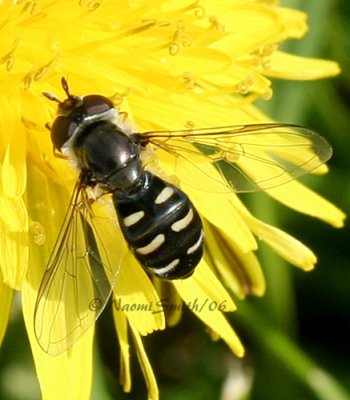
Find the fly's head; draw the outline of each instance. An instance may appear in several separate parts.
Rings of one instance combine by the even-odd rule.
[[[43,95],[50,100],[58,103],[58,108],[56,117],[50,129],[52,142],[55,149],[63,153],[72,148],[79,134],[85,126],[99,120],[111,120],[115,119],[117,113],[111,100],[106,97],[99,95],[76,96],[71,94],[66,80],[63,76],[61,80],[62,87],[67,97],[63,101],[59,100],[56,96],[50,93],[44,92]]]

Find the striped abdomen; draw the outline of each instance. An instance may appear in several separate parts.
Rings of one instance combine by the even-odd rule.
[[[113,196],[114,203],[118,216],[121,229],[135,256],[141,264],[148,270],[159,277],[167,279],[175,279],[189,277],[203,255],[203,236],[202,225],[199,215],[187,197],[182,191],[148,172],[145,172],[149,181],[148,186],[132,199],[121,198],[116,191]]]

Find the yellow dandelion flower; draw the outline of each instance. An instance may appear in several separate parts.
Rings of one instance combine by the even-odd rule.
[[[1,153],[0,210],[1,237],[0,248],[0,340],[6,329],[13,290],[21,290],[23,312],[43,399],[86,399],[90,396],[92,376],[93,322],[101,310],[98,303],[87,317],[78,310],[84,305],[73,302],[78,298],[85,304],[94,298],[94,288],[86,275],[74,277],[74,270],[64,269],[60,279],[68,284],[55,287],[50,302],[37,304],[35,328],[33,322],[37,298],[49,298],[53,286],[50,281],[39,290],[47,261],[61,251],[55,245],[77,176],[75,169],[63,158],[53,152],[50,136],[45,125],[54,121],[55,105],[42,96],[43,91],[62,99],[61,76],[68,77],[71,93],[81,95],[99,94],[111,98],[116,108],[127,114],[127,119],[141,131],[174,130],[266,123],[268,119],[251,104],[255,99],[272,97],[270,77],[289,79],[316,79],[335,75],[340,71],[335,63],[323,60],[301,58],[278,51],[278,44],[289,38],[301,38],[306,31],[305,14],[264,1],[160,0],[156,2],[137,0],[121,1],[63,0],[13,1],[5,0],[0,3],[0,149]],[[312,269],[317,259],[312,251],[286,233],[255,218],[232,191],[221,193],[226,181],[189,140],[185,150],[192,153],[192,167],[157,148],[148,160],[148,168],[181,188],[190,198],[203,220],[207,246],[206,254],[191,277],[170,283],[151,278],[122,243],[118,249],[115,226],[101,225],[102,261],[114,265],[110,280],[116,277],[113,292],[113,312],[121,353],[121,382],[125,391],[131,391],[130,360],[130,336],[135,348],[147,385],[149,399],[158,399],[158,390],[153,372],[140,337],[177,323],[181,314],[179,310],[145,309],[144,305],[160,305],[164,292],[172,305],[186,303],[201,320],[240,357],[244,351],[241,343],[223,313],[235,310],[235,305],[220,279],[241,298],[248,294],[263,295],[264,279],[255,251],[258,236],[291,263],[306,270]],[[277,177],[269,195],[291,208],[323,220],[337,227],[342,226],[344,214],[334,206],[296,181],[280,186],[289,179]],[[272,138],[262,135],[249,162],[245,157],[234,159],[232,154],[240,154],[236,144],[225,144],[227,155],[211,153],[211,162],[224,158],[246,172],[251,182],[263,182],[273,168],[267,163],[257,165],[258,157],[269,158],[258,149],[265,139],[271,145]],[[310,153],[310,143],[301,142],[306,149],[297,154],[286,154],[286,146],[299,144],[277,127],[274,137],[281,150],[275,154],[295,166]],[[83,254],[84,233],[81,225],[76,225],[77,247],[73,250],[81,256],[78,263],[91,263],[91,253]],[[315,163],[305,168],[321,174],[326,172],[321,153]],[[96,201],[95,206],[101,211],[100,220],[107,220],[108,208]],[[73,295],[79,292],[80,297],[58,298],[60,289]],[[76,323],[79,318],[78,331],[66,331]],[[243,146],[255,146],[245,135],[246,142]],[[196,164],[209,173],[200,174]],[[124,256],[120,266],[118,257],[122,252]]]

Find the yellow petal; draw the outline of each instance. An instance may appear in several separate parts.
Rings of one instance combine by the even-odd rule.
[[[204,92],[202,97],[207,97],[211,94],[218,95],[228,94],[233,91],[239,93],[247,95],[248,92],[258,93],[263,96],[270,87],[271,83],[269,80],[259,73],[248,69],[236,61],[233,64],[231,69],[223,71],[219,74],[207,76],[207,80],[213,87],[208,86],[208,91]],[[227,93],[223,92],[223,88],[228,88]]]
[[[33,315],[37,292],[33,287],[31,276],[30,279],[24,282],[22,292],[22,306],[26,328],[30,342],[43,399],[46,400],[88,400],[90,396],[92,382],[93,354],[92,350],[94,329],[89,329],[75,344],[69,351],[58,356],[54,357],[47,355],[39,346],[34,334],[33,323]]]
[[[130,323],[130,327],[133,339],[135,346],[136,353],[145,379],[148,391],[148,400],[159,400],[159,394],[157,384],[152,368],[150,364],[146,353],[140,336],[138,330],[134,327],[132,323]]]
[[[207,262],[211,265],[213,269],[217,269],[219,273],[224,280],[227,286],[240,298],[244,298],[246,295],[253,294],[257,296],[262,296],[265,291],[265,279],[259,262],[254,253],[250,251],[246,252],[242,251],[232,238],[221,232],[211,225],[205,223],[205,236],[207,245],[205,254]]]
[[[22,198],[21,197],[15,198],[10,198],[2,196],[0,198],[0,217],[3,222],[7,227],[9,231],[14,232],[22,232],[28,230],[28,216],[26,207]]]
[[[312,171],[311,173],[315,175],[323,175],[329,172],[329,168],[326,164],[322,164],[324,165],[321,165]]]
[[[49,130],[43,125],[52,120],[52,116],[48,116],[42,124],[33,121],[28,118],[24,117],[24,122],[27,127],[27,153],[28,161],[33,164],[52,181],[65,186],[73,186],[77,178],[77,171],[64,159],[56,157],[54,153]],[[34,116],[30,116],[33,118],[36,117],[37,112],[39,112],[37,102],[38,104],[37,98],[32,104]],[[41,111],[42,109],[42,102],[41,104]]]
[[[166,68],[166,72],[170,72],[176,76],[183,74],[190,64],[191,67],[191,74],[195,76],[198,74],[200,75],[204,73],[213,73],[218,72],[228,67],[231,63],[231,58],[218,50],[210,49],[196,48],[190,47],[192,48],[184,48],[181,52],[181,57],[166,56],[161,58],[161,66]]]
[[[262,74],[276,78],[299,80],[321,79],[322,78],[335,76],[340,73],[339,65],[335,62],[319,59],[301,57],[281,52],[275,52],[270,56],[268,69],[259,69]]]
[[[21,96],[21,101],[23,109],[22,112],[22,117],[24,125],[29,131],[30,134],[34,134],[30,129],[34,129],[38,131],[45,132],[45,136],[50,140],[50,134],[49,130],[45,128],[45,124],[53,120],[55,109],[55,105],[50,103],[44,96],[42,96],[41,92],[46,91],[50,92],[54,90],[49,83],[46,83],[36,90],[39,92],[22,91]],[[52,147],[51,142],[50,145],[46,147],[46,150],[50,150]],[[42,137],[37,138],[38,142],[42,141]],[[28,151],[32,150],[29,143]]]
[[[163,280],[154,278],[153,283],[157,291],[158,295],[160,299],[159,307],[159,311],[162,311],[164,313],[166,321],[166,326],[169,327],[176,325],[181,319],[182,315],[182,300],[180,296],[170,281]],[[156,308],[156,312],[158,311]]]
[[[265,223],[254,217],[242,204],[238,199],[232,197],[231,200],[235,207],[240,210],[244,219],[252,231],[259,239],[264,241],[278,253],[292,264],[305,270],[309,270],[312,269],[317,261],[317,259],[313,252],[299,241],[288,234],[279,229]]]
[[[128,336],[128,328],[127,319],[125,314],[116,311],[113,305],[113,315],[120,348],[120,383],[123,387],[124,392],[130,392],[131,388],[130,360],[130,348]]]
[[[297,181],[292,181],[292,182],[270,190],[265,193],[269,194],[272,197],[291,208],[300,212],[320,219],[338,228],[343,227],[343,222],[346,216],[342,211],[331,203]]]
[[[57,239],[59,231],[69,206],[70,193],[69,189],[53,183],[34,166],[30,163],[28,166],[28,178],[31,184],[27,186],[27,204],[28,212],[31,217],[29,236],[30,251],[29,270],[38,275],[34,279],[40,281],[52,250]]]
[[[279,229],[274,227],[254,218],[249,218],[249,223],[252,230],[261,240],[265,242],[273,249],[285,259],[292,264],[305,270],[308,271],[314,268],[314,265],[317,261],[315,254],[306,246],[295,238]]]
[[[198,270],[206,263],[202,260],[194,275],[188,279],[175,281],[173,283],[184,301],[194,313],[199,318],[211,329],[219,335],[228,345],[235,354],[240,357],[243,356],[244,350],[242,345],[239,339],[219,309],[226,311],[226,301],[220,302],[215,295],[216,301],[207,296],[212,293],[210,290],[201,280],[203,274]],[[228,306],[230,307],[230,303],[228,302]]]
[[[165,320],[163,312],[154,312],[154,307],[160,301],[156,292],[152,284],[147,275],[137,262],[133,255],[129,252],[125,259],[119,273],[114,290],[116,308],[116,312],[124,312],[129,320],[141,335],[146,335],[156,330],[165,329]]]
[[[75,344],[69,351],[55,357],[49,356],[39,347],[34,333],[33,322],[34,306],[45,266],[55,241],[69,202],[69,196],[67,190],[49,182],[35,167],[29,166],[28,175],[32,183],[27,189],[28,207],[32,217],[37,224],[31,235],[31,248],[28,273],[24,282],[22,292],[22,307],[26,326],[44,399],[50,400],[61,399],[71,400],[76,399],[89,399],[92,381],[92,349],[94,328],[89,329]],[[40,191],[36,189],[40,186]]]
[[[279,16],[279,20],[283,25],[286,33],[284,39],[289,38],[301,38],[306,32],[308,28],[306,21],[307,15],[303,12],[297,10],[286,8],[279,7],[275,9]]]
[[[251,53],[274,40],[282,40],[292,35],[295,35],[297,23],[299,24],[300,30],[305,29],[305,17],[303,13],[290,13],[290,21],[293,17],[294,27],[295,28],[291,29],[283,24],[283,20],[273,8],[258,6],[253,3],[248,3],[236,8],[227,6],[226,10],[220,14],[220,20],[226,28],[231,30],[231,34],[214,46],[224,49],[235,56]]]
[[[21,120],[21,109],[20,92],[19,87],[12,83],[11,80],[6,80],[0,94],[0,143],[3,145],[0,149],[1,160],[3,159],[4,153],[8,146],[17,141],[17,130]],[[19,139],[22,144],[24,139],[23,130],[21,129],[19,133]],[[23,155],[23,148],[21,153]]]
[[[240,108],[247,103],[242,103],[242,98],[238,99],[234,98],[226,98],[222,100],[216,99],[207,99],[204,97],[199,98],[194,96],[185,98],[177,93],[172,94],[164,103],[164,92],[160,95],[156,95],[144,97],[140,96],[128,97],[128,103],[139,126],[140,131],[159,129],[181,129],[187,126],[188,121],[194,122],[196,128],[230,125],[259,121],[253,117],[248,118],[245,110]],[[181,110],[181,112],[174,112],[174,110]]]
[[[2,279],[7,285],[13,289],[20,290],[27,271],[29,251],[28,244],[28,236],[26,232],[10,232],[7,226],[0,220],[0,269],[2,272]]]
[[[2,163],[1,174],[1,186],[3,195],[11,198],[21,196],[24,192],[27,180],[26,173],[26,156],[25,152],[26,146],[23,139],[24,135],[24,130],[21,124],[17,124],[17,131],[15,139],[6,149],[4,158]]]
[[[231,205],[228,196],[209,193],[204,194],[184,186],[184,190],[186,193],[194,203],[200,213],[209,221],[214,225],[222,230],[227,235],[234,240],[238,247],[244,252],[257,249],[257,245],[254,237],[239,213]],[[232,196],[236,196],[233,193]]]
[[[7,328],[9,316],[11,308],[12,300],[12,291],[10,287],[6,285],[3,281],[1,271],[0,274],[0,347],[1,345]]]
[[[236,310],[236,307],[231,297],[204,260],[202,260],[191,277],[186,280],[192,281],[197,290],[195,295],[193,292],[193,298],[191,303],[194,307],[194,309],[199,310],[204,307],[211,308],[209,307],[215,308],[215,304],[218,310],[220,306],[220,311],[229,312]]]
[[[235,21],[232,17],[233,13],[237,19],[241,18],[242,30],[249,26],[259,27],[268,16],[269,16],[284,34],[283,39],[290,37],[299,38],[307,31],[306,20],[306,14],[297,10],[279,7],[267,7],[263,4],[257,4],[260,2],[249,2],[237,0],[236,1],[228,0],[217,2],[206,0],[201,2],[208,9],[208,13],[214,13],[220,16],[220,19],[226,28],[231,27],[236,27]],[[261,29],[264,30],[264,26],[262,25]],[[260,3],[264,3],[262,0]]]
[[[15,86],[7,91],[3,89],[2,93],[6,93],[6,96],[0,96],[0,159],[1,166],[0,185],[0,189],[3,195],[12,198],[22,196],[27,182],[26,175],[26,149],[25,130],[21,120],[21,105],[19,88]]]

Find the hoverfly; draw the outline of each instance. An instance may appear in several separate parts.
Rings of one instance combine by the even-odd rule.
[[[80,172],[63,225],[45,271],[36,301],[34,327],[39,344],[49,354],[58,354],[68,349],[93,323],[106,305],[119,271],[120,259],[118,252],[113,254],[104,247],[101,233],[108,218],[98,218],[94,209],[97,202],[90,195],[91,188],[99,187],[105,194],[110,194],[121,231],[129,247],[140,264],[147,272],[163,279],[185,279],[191,275],[203,256],[204,238],[202,223],[197,211],[185,193],[174,185],[167,182],[149,170],[140,157],[145,149],[151,146],[161,152],[165,152],[175,168],[179,166],[189,171],[186,175],[191,185],[191,170],[196,172],[196,181],[200,174],[217,186],[218,181],[225,180],[227,184],[226,190],[237,192],[248,192],[273,188],[315,169],[328,160],[333,152],[330,145],[318,134],[301,126],[277,123],[270,123],[172,131],[135,132],[125,125],[110,99],[100,95],[75,96],[70,93],[66,80],[62,77],[62,86],[67,98],[61,101],[50,93],[43,93],[47,98],[58,103],[57,115],[50,129],[54,149],[73,162]],[[73,296],[73,307],[65,309],[65,296]],[[77,232],[82,232],[84,239],[83,243],[76,243]],[[115,229],[115,241],[119,241]]]

